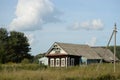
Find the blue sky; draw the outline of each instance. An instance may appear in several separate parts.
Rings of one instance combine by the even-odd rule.
[[[117,45],[120,45],[120,37],[119,39],[120,34],[119,30],[120,30],[120,5],[120,0],[0,0],[0,27],[4,27],[8,29],[9,31],[12,30],[20,31],[25,33],[25,34],[29,39],[30,45],[32,49],[30,53],[34,55],[41,53],[46,52],[54,42],[74,43],[77,44],[87,44],[91,46],[106,46],[110,36],[114,27],[114,23],[118,24],[117,25],[118,30],[117,35]],[[113,41],[112,39],[111,45],[113,45]]]

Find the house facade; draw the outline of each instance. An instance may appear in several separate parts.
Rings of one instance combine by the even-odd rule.
[[[92,49],[92,48],[87,45],[70,44],[66,43],[61,43],[55,42],[48,51],[46,55],[47,58],[48,56],[48,65],[51,67],[65,67],[79,65],[84,64],[97,63],[101,61],[99,60],[103,59],[93,50]]]

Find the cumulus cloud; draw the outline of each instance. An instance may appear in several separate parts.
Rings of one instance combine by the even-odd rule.
[[[47,23],[56,22],[60,21],[59,17],[58,16],[60,15],[58,10],[56,9],[54,5],[51,1],[52,0],[18,0],[18,2],[15,13],[16,16],[12,21],[9,26],[9,29],[12,30],[24,30],[29,31],[41,29],[41,25],[42,26]]]
[[[96,42],[97,42],[97,38],[96,37],[92,37],[90,41],[86,42],[86,44],[88,44],[90,46],[95,46]]]
[[[83,29],[88,30],[102,30],[103,28],[103,22],[99,19],[93,19],[93,20],[81,22],[75,22],[71,27],[70,25],[70,29],[75,30]]]
[[[34,42],[35,40],[35,38],[34,34],[26,34],[26,37],[28,38],[28,42],[30,43],[31,46]]]

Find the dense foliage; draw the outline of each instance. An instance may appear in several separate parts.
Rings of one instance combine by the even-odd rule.
[[[46,53],[41,53],[35,56],[34,57],[34,63],[38,63],[37,64],[39,63],[39,59],[45,56]]]
[[[120,60],[120,46],[116,46],[116,54],[117,58],[119,58]],[[114,46],[110,46],[109,48],[114,54]]]
[[[28,59],[32,58],[30,54],[28,53],[30,50],[30,49],[27,37],[23,34],[25,33],[14,31],[9,32],[4,28],[0,28],[0,63],[14,62],[18,63],[22,61],[24,58],[28,58]]]

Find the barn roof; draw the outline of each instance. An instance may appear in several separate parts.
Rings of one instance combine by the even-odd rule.
[[[103,60],[107,61],[105,62],[110,62],[114,60],[114,54],[108,49],[103,48],[99,47],[92,47],[93,50],[97,52],[98,55],[103,58]],[[117,56],[116,59],[117,60],[118,60]]]
[[[56,44],[57,44],[69,55],[74,55],[81,56],[85,57],[89,59],[101,59],[101,57],[93,50],[92,49],[92,48],[87,45],[74,44],[66,43],[60,43],[56,42]]]

